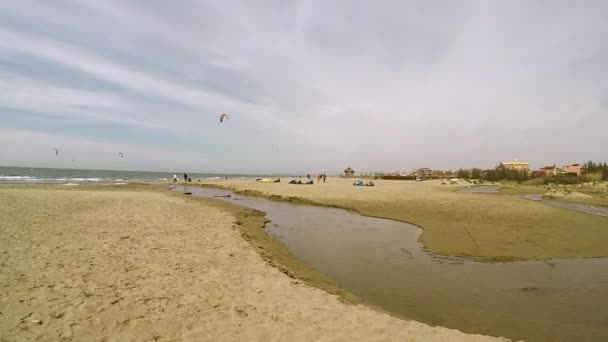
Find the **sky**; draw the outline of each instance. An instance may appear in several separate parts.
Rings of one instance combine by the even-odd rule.
[[[218,1],[76,0],[40,1],[22,0],[1,8],[0,21],[0,165],[74,168],[239,173],[339,173],[349,165],[358,172],[411,170],[420,167],[439,169],[492,167],[501,161],[516,159],[530,161],[533,167],[608,159],[608,1],[513,0],[495,1],[329,1],[301,0]],[[229,113],[230,119],[220,124],[220,113]]]

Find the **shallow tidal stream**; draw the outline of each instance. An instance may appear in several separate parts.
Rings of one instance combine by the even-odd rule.
[[[284,243],[291,253],[318,271],[324,273],[364,301],[404,317],[433,325],[439,325],[467,332],[534,341],[608,341],[608,258],[574,259],[543,261],[520,261],[495,263],[479,262],[461,258],[436,255],[426,252],[418,241],[421,229],[413,225],[391,220],[366,217],[345,210],[275,201],[242,196],[226,190],[208,188],[176,186],[175,190],[218,199],[265,212],[270,222],[266,226],[267,233]]]

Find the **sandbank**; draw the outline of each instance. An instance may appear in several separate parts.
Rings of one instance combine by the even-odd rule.
[[[608,257],[608,219],[580,212],[551,207],[525,199],[517,195],[483,194],[469,194],[456,191],[462,187],[445,185],[433,181],[425,182],[376,180],[376,187],[353,187],[351,179],[330,178],[327,182],[310,185],[297,185],[287,184],[287,178],[280,183],[260,183],[250,179],[207,182],[206,185],[231,189],[244,194],[266,197],[271,199],[338,207],[354,210],[364,215],[398,220],[415,224],[424,229],[420,239],[426,249],[439,254],[461,256],[491,261],[514,260],[542,260],[558,258]]]

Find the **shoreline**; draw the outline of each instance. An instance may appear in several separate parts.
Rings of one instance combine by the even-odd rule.
[[[264,212],[239,206],[216,199],[196,197],[191,198],[199,200],[208,205],[217,208],[234,216],[236,220],[234,223],[238,228],[243,239],[249,243],[264,260],[269,265],[277,269],[284,274],[293,279],[297,279],[302,281],[308,285],[318,288],[332,295],[338,296],[343,303],[354,305],[362,304],[368,305],[355,295],[343,288],[337,283],[324,274],[312,268],[296,257],[292,255],[284,244],[280,241],[267,234],[265,230],[265,224],[271,222],[265,216]]]

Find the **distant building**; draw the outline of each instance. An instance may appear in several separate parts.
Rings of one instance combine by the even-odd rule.
[[[553,166],[546,166],[541,168],[537,171],[534,173],[540,176],[557,175],[557,168],[554,164]]]
[[[579,177],[582,173],[582,169],[580,165],[581,164],[572,164],[570,165],[563,166],[563,168],[564,172],[569,173],[575,174]]]
[[[446,178],[446,172],[442,170],[432,170],[431,173],[431,178],[436,179]]]
[[[348,168],[344,170],[344,176],[347,177],[354,177],[355,171],[349,166]]]
[[[416,170],[416,178],[422,180],[428,179],[432,178],[432,170],[429,168],[420,168]]]
[[[501,163],[508,169],[522,171],[529,171],[529,163],[527,162],[518,161],[516,158],[515,160],[503,162]]]
[[[445,172],[445,178],[450,178],[448,179],[455,178],[457,175],[457,171],[453,170],[448,170],[446,171]]]
[[[567,171],[563,170],[565,169],[557,168],[556,165],[548,166],[543,167],[536,171],[534,173],[535,176],[554,176],[567,173]]]

